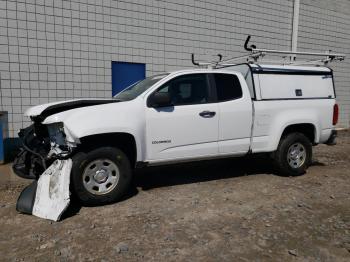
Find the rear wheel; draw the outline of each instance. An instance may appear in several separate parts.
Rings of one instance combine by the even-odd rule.
[[[120,200],[121,198],[126,192],[130,183],[132,174],[129,160],[125,154],[119,149],[111,147],[101,147],[88,152],[79,152],[73,156],[73,163],[71,177],[73,191],[83,205],[100,205],[114,202]]]
[[[291,133],[282,137],[277,150],[274,154],[274,159],[275,165],[279,174],[289,176],[296,176],[304,174],[306,170],[311,163],[312,157],[312,145],[310,141],[304,134],[300,133]]]

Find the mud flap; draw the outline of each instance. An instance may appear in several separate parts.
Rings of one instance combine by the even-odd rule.
[[[23,190],[17,202],[16,209],[20,212],[37,216],[43,218],[58,221],[63,213],[69,205],[70,199],[69,185],[70,181],[70,174],[72,166],[72,162],[71,158],[66,160],[57,160],[40,176],[39,180],[34,182]]]

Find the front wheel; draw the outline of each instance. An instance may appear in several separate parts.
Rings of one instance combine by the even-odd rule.
[[[283,137],[282,137],[276,152],[274,154],[274,159],[275,165],[279,174],[289,176],[296,176],[304,174],[306,170],[311,163],[312,159],[312,145],[310,141],[304,134],[300,133],[290,133]]]
[[[118,201],[126,192],[130,183],[132,174],[129,160],[125,154],[119,149],[111,147],[101,147],[88,152],[79,152],[73,156],[73,164],[71,174],[72,187],[73,191],[83,205],[100,205]]]

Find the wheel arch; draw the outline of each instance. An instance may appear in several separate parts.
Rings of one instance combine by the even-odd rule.
[[[317,131],[317,130],[314,124],[310,123],[298,123],[296,124],[292,124],[285,127],[280,137],[280,139],[286,135],[292,133],[296,133],[296,132],[304,134],[310,141],[312,144],[316,143]]]
[[[308,138],[309,138],[312,144],[315,145],[319,143],[320,137],[320,128],[315,122],[311,121],[301,121],[303,122],[295,121],[289,121],[283,125],[279,124],[271,125],[270,128],[270,134],[268,137],[267,145],[264,152],[272,152],[276,151],[281,140],[285,135],[290,133],[297,132],[304,134]]]
[[[118,148],[124,152],[128,157],[130,161],[131,167],[135,167],[139,154],[138,149],[137,142],[132,134],[123,132],[117,132],[113,133],[108,133],[94,134],[79,138],[80,142],[77,149],[85,151],[93,149],[104,146],[110,146]]]

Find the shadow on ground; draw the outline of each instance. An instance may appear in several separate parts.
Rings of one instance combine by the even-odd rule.
[[[144,190],[149,190],[154,188],[171,186],[209,181],[241,176],[263,174],[273,174],[273,169],[271,159],[264,155],[255,155],[246,157],[214,160],[202,161],[190,163],[154,167],[150,167],[138,170],[135,174],[134,181],[135,186],[143,189]]]
[[[149,167],[136,170],[134,175],[133,184],[127,193],[119,202],[121,202],[133,197],[138,194],[138,188],[145,190],[149,190],[162,187],[165,187],[217,180],[243,176],[265,174],[275,174],[273,169],[272,160],[266,155],[251,155],[246,157],[201,161],[195,162],[154,167]],[[74,196],[73,196],[71,204],[65,213],[63,219],[71,217],[78,213],[82,207]],[[315,160],[311,166],[324,166],[324,164]]]
[[[79,213],[80,210],[83,206],[74,194],[71,195],[70,203],[67,209],[62,215],[61,219],[59,220],[64,220],[68,218],[72,217]],[[120,202],[125,201],[133,197],[138,194],[138,191],[136,187],[135,186],[131,186],[127,193],[117,202]],[[111,205],[115,204],[116,203],[111,203]],[[93,204],[92,206],[91,204],[90,207],[94,206]],[[100,205],[95,205],[95,206],[99,206]]]
[[[327,165],[323,163],[318,161],[319,160],[314,160],[311,164],[311,166],[325,166]]]

